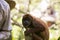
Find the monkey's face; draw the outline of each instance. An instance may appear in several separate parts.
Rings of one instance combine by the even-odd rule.
[[[23,20],[23,25],[24,27],[28,27],[31,23],[31,20],[28,18],[24,19]]]
[[[23,15],[22,23],[25,28],[28,28],[31,24],[32,21],[30,16],[25,15],[24,17]]]

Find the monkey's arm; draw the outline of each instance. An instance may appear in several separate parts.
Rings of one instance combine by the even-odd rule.
[[[29,30],[26,30],[26,33],[29,34],[30,33],[41,32],[45,31],[47,28],[47,26],[42,20],[34,18],[33,22],[32,20],[33,23],[32,24],[34,28],[30,28]]]
[[[46,30],[47,25],[44,24],[44,22],[41,21],[41,22],[38,20],[34,20],[32,24],[34,27],[35,28],[30,28],[30,29],[25,31],[28,33],[32,33],[37,32],[42,32]],[[42,23],[43,23],[43,24],[42,24]]]

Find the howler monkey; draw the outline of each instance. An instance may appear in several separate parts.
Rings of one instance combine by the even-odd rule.
[[[49,32],[47,24],[40,19],[33,16],[29,14],[25,14],[22,19],[22,23],[23,25],[26,29],[25,34],[25,36],[29,36],[33,39],[30,40],[49,40]]]

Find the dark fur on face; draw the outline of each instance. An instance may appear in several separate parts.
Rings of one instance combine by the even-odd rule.
[[[27,15],[24,15],[22,21],[23,26],[26,27],[30,27],[30,26],[32,22],[32,18],[33,20],[32,15],[31,17],[28,13]]]

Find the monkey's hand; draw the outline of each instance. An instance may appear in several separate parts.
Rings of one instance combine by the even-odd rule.
[[[26,34],[24,35],[29,35],[27,31],[23,32]]]
[[[26,28],[25,35],[29,35],[33,33],[33,29],[32,31],[31,28]]]
[[[29,36],[28,35],[32,36],[32,33],[30,33],[27,31],[24,32],[25,36]]]

